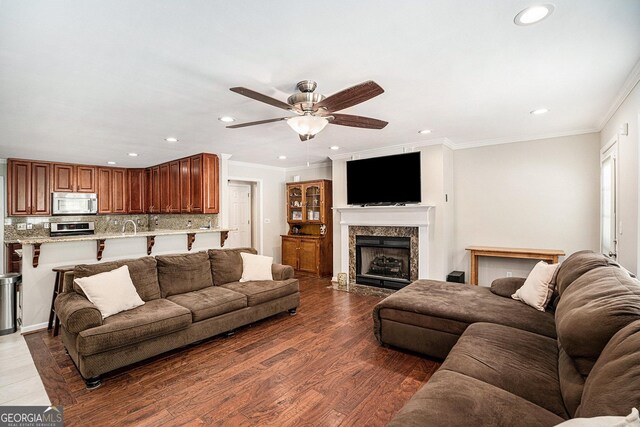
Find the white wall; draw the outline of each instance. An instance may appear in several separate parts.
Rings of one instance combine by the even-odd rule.
[[[465,248],[469,245],[561,249],[568,254],[583,249],[599,250],[599,159],[600,137],[598,133],[571,136],[482,147],[454,151],[455,230],[454,257],[453,264],[457,270],[465,271],[469,281],[469,258]],[[515,276],[527,276],[534,262],[488,258],[481,258],[479,273],[479,285],[489,285],[494,278],[505,276],[508,270]]]
[[[603,146],[618,134],[619,159],[618,168],[619,180],[618,221],[622,226],[618,236],[618,260],[621,264],[634,273],[638,273],[640,265],[640,254],[638,250],[639,233],[638,224],[639,160],[639,153],[638,146],[640,142],[639,124],[640,116],[640,85],[637,85],[603,128],[600,135],[600,145]],[[620,126],[624,123],[628,123],[628,135],[619,135]]]
[[[263,254],[274,258],[274,262],[279,263],[281,259],[281,235],[286,233],[285,202],[285,169],[240,162],[228,161],[228,179],[234,180],[253,181],[258,180],[262,189],[262,201],[263,210],[261,223],[263,230]]]
[[[326,163],[312,164],[308,167],[304,166],[302,167],[286,168],[286,182],[293,182],[295,175],[299,177],[301,181],[306,181],[322,179],[332,180],[332,167],[331,162],[324,162]]]

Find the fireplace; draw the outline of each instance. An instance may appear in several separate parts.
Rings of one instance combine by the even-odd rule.
[[[355,241],[356,259],[355,273],[356,283],[392,289],[400,289],[407,285],[411,282],[411,237],[377,236],[370,236],[356,235]]]

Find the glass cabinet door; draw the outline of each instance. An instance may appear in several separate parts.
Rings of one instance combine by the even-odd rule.
[[[303,219],[304,204],[303,199],[303,189],[301,185],[297,186],[288,186],[288,221],[302,221]]]
[[[313,184],[305,186],[305,195],[306,213],[305,211],[307,221],[316,221],[320,222],[322,220],[321,215],[321,186],[317,184]]]

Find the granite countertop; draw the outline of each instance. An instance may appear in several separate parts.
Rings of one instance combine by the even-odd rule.
[[[69,236],[49,237],[31,237],[22,239],[18,239],[14,241],[5,241],[5,243],[20,243],[26,245],[32,244],[55,243],[63,242],[84,241],[107,239],[116,239],[155,236],[189,234],[214,233],[233,231],[235,229],[221,228],[203,229],[196,228],[192,229],[183,229],[179,230],[169,229],[160,229],[152,231],[142,231],[135,234],[129,232],[125,234],[121,233],[108,233],[88,235]]]

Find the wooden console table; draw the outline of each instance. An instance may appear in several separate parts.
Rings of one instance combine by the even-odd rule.
[[[478,259],[480,256],[493,257],[542,260],[554,264],[558,263],[558,258],[565,255],[565,252],[561,250],[545,249],[508,248],[496,247],[474,246],[470,246],[465,249],[470,251],[470,271],[470,284],[474,285],[478,285]]]

